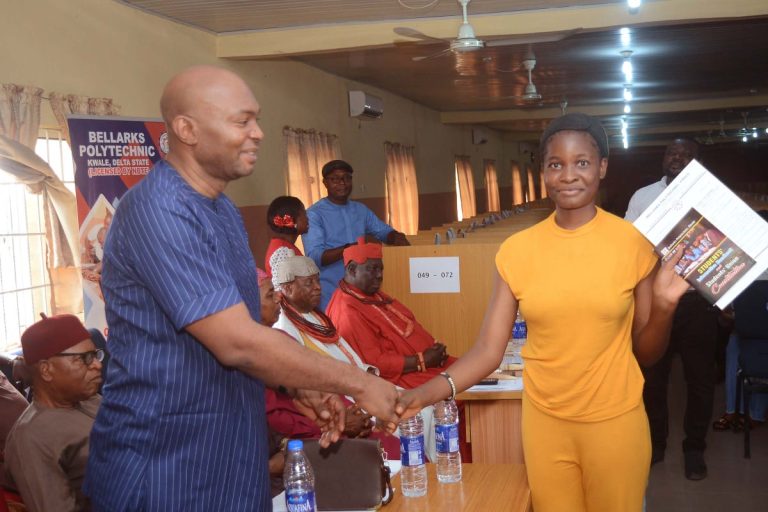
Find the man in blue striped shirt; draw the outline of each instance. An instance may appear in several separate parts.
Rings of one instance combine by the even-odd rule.
[[[125,195],[118,208],[105,244],[102,284],[110,333],[109,346],[112,358],[107,375],[103,402],[94,425],[85,488],[95,509],[113,512],[133,510],[180,511],[200,510],[235,511],[268,510],[271,506],[267,460],[267,443],[263,385],[288,387],[295,392],[302,409],[323,427],[325,443],[336,439],[344,425],[343,406],[336,393],[352,395],[363,408],[394,426],[395,387],[356,368],[313,353],[292,342],[283,334],[258,324],[260,309],[256,269],[239,212],[223,192],[228,183],[252,173],[263,134],[257,124],[260,108],[244,81],[228,70],[198,65],[179,74],[166,85],[160,105],[168,131],[170,150],[166,160],[158,163],[144,180]]]

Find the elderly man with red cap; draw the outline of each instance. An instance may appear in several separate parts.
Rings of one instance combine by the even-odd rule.
[[[345,275],[331,299],[326,311],[340,333],[355,350],[365,362],[379,368],[382,377],[400,387],[409,389],[424,383],[442,372],[448,366],[454,362],[455,358],[447,354],[445,345],[439,342],[416,320],[414,315],[405,305],[380,291],[383,276],[382,245],[373,243],[366,243],[361,237],[356,244],[344,250]]]
[[[8,473],[20,492],[29,511],[55,512],[89,510],[88,502],[81,492],[89,451],[89,435],[102,398],[97,393],[102,380],[102,363],[104,351],[96,348],[88,332],[78,318],[72,315],[58,315],[45,318],[29,327],[21,336],[24,359],[31,379],[34,400],[15,423],[7,438],[5,455]]]

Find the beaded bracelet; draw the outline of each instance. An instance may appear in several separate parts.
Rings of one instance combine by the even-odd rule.
[[[451,390],[450,400],[454,400],[456,396],[456,387],[453,378],[446,372],[441,372],[440,375],[446,378],[450,386]]]

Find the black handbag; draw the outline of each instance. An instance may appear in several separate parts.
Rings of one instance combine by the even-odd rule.
[[[315,493],[317,510],[350,510],[377,509],[391,501],[393,494],[390,479],[390,471],[386,464],[386,454],[377,440],[363,439],[342,439],[327,448],[322,448],[317,440],[304,440],[304,451],[312,466],[315,477]]]

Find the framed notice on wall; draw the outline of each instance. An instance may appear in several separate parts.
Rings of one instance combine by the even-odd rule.
[[[410,292],[415,294],[428,293],[460,293],[460,266],[458,257],[411,257],[409,262]]]

